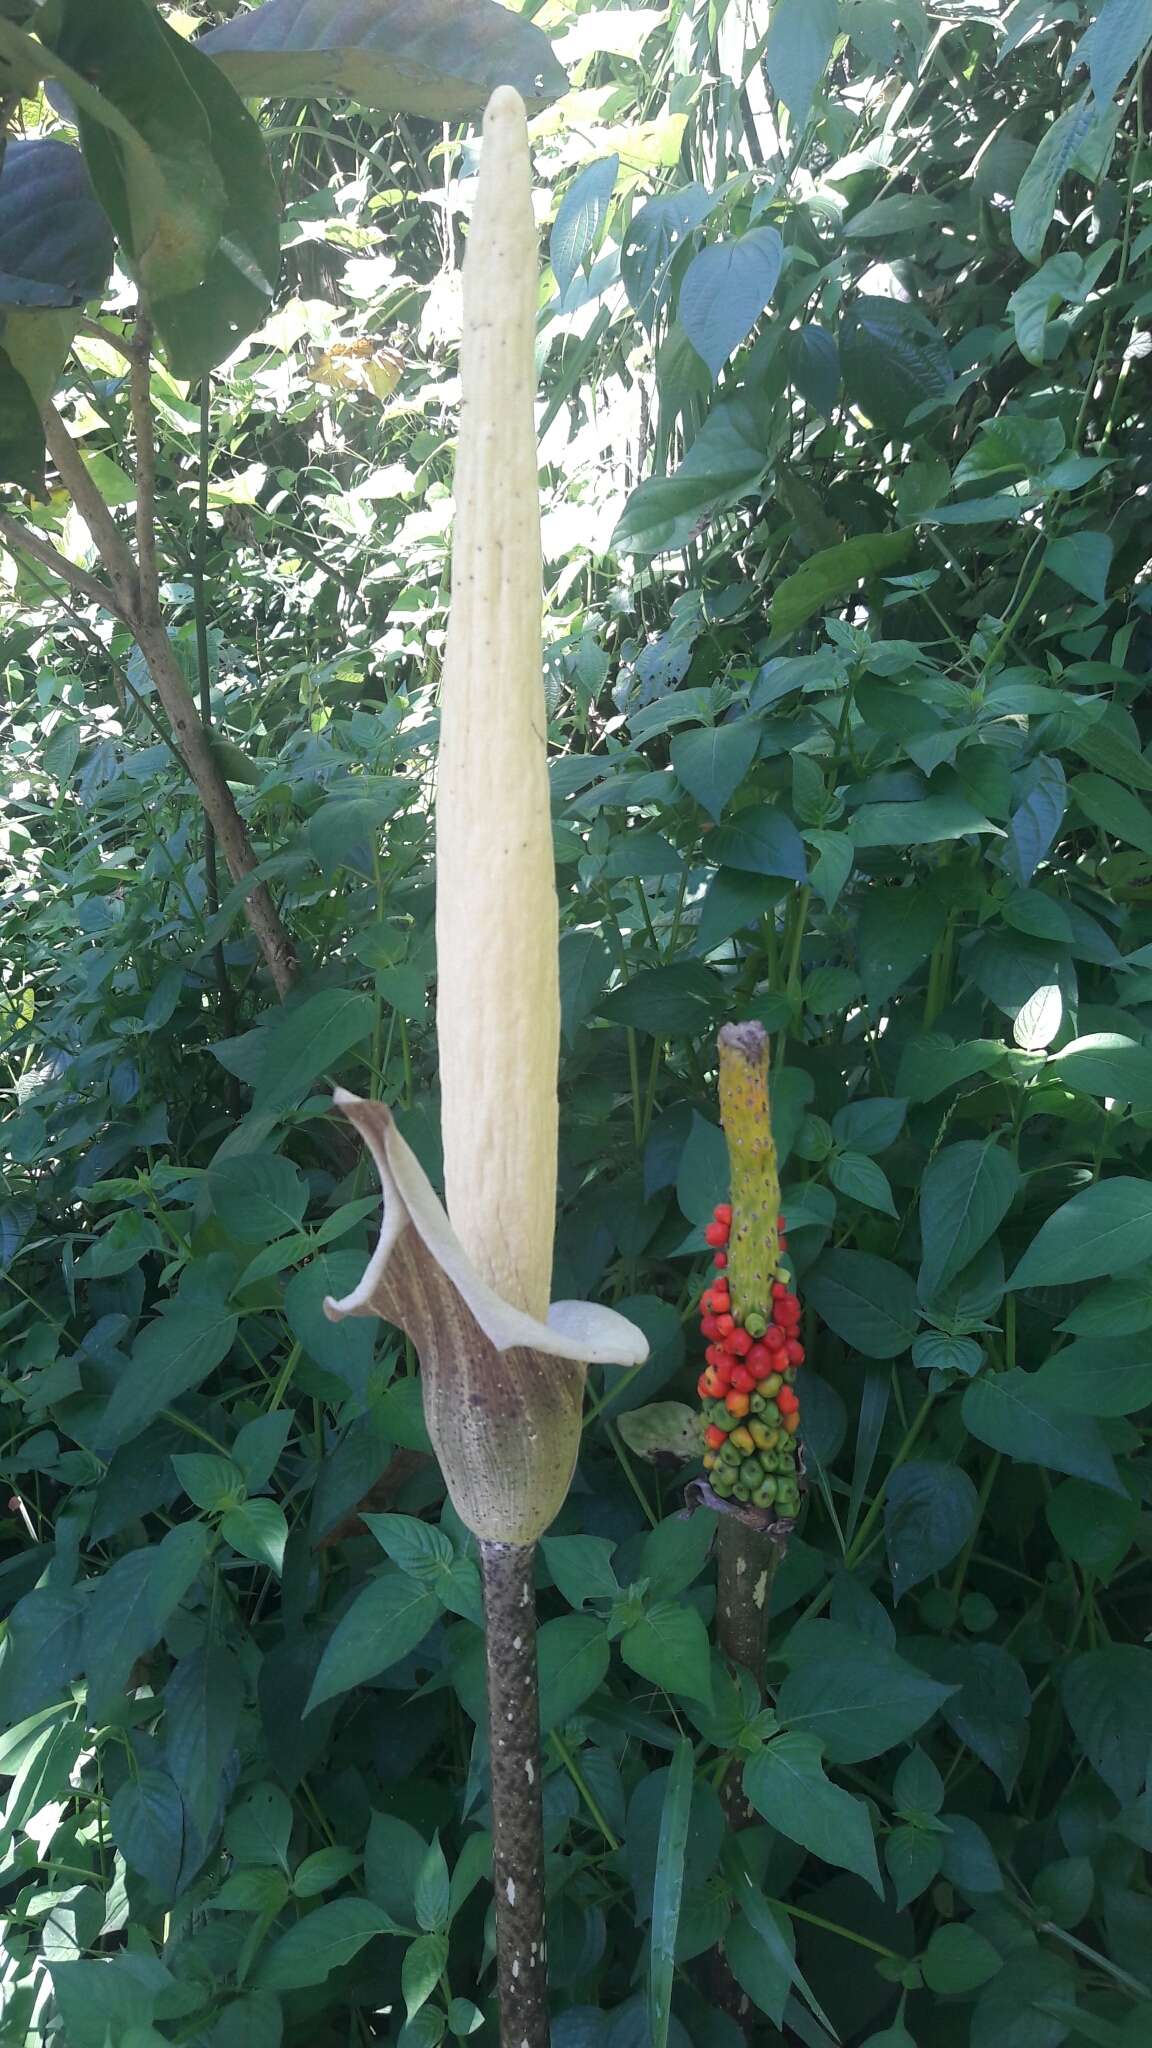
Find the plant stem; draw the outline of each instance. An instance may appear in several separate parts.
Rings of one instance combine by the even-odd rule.
[[[498,1988],[503,2048],[548,2048],[550,2037],[546,1962],[539,1708],[534,1579],[535,1546],[485,1541],[480,1544],[486,1623],[494,1889],[496,1906]]]
[[[783,1554],[780,1545],[764,1531],[751,1527],[734,1516],[719,1516],[717,1531],[717,1592],[716,1625],[718,1646],[727,1661],[748,1671],[754,1679],[761,1699],[772,1586]],[[728,1770],[721,1786],[721,1798],[731,1827],[749,1826],[756,1817],[743,1792],[739,1767]]]

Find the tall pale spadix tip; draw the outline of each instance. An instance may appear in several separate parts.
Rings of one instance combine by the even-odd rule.
[[[502,86],[488,104],[477,194],[466,253],[461,361],[462,405],[456,466],[452,596],[442,693],[436,824],[438,1031],[447,1208],[456,1233],[479,1275],[506,1300],[542,1320],[549,1300],[556,1191],[559,1022],[557,910],[546,761],[546,715],[542,677],[540,524],[534,406],[538,256],[525,111],[517,92]]]

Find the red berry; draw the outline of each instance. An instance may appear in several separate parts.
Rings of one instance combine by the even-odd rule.
[[[723,1279],[715,1284],[712,1293],[712,1312],[717,1315],[728,1312],[730,1308],[730,1299],[727,1280]]]
[[[710,1396],[712,1392],[712,1383],[709,1372],[705,1372],[700,1375],[697,1382],[697,1395],[702,1399]]]
[[[706,1364],[714,1369],[718,1369],[726,1356],[721,1346],[715,1343],[708,1346],[705,1353]]]
[[[734,1318],[728,1313],[723,1313],[717,1319],[717,1325],[720,1336],[725,1339],[731,1334],[735,1327]]]
[[[788,1341],[786,1348],[786,1356],[789,1367],[797,1367],[803,1364],[806,1356],[804,1347],[796,1341]]]
[[[699,1299],[699,1307],[702,1314],[710,1314],[714,1308],[712,1289],[708,1288],[704,1290]]]
[[[719,1449],[726,1441],[726,1433],[715,1425],[710,1425],[706,1430],[704,1436],[705,1444],[711,1449]]]
[[[745,1357],[753,1349],[753,1340],[749,1332],[743,1328],[737,1327],[729,1335],[726,1342],[726,1349],[739,1357]]]
[[[764,1343],[758,1342],[753,1344],[746,1356],[746,1365],[755,1375],[765,1375],[773,1369],[772,1364],[771,1352]]]
[[[716,1339],[719,1333],[716,1318],[710,1314],[703,1317],[700,1324],[701,1335],[710,1342]]]
[[[785,1333],[775,1325],[771,1325],[765,1332],[762,1342],[770,1353],[779,1351],[786,1342]]]
[[[722,1269],[726,1268],[728,1261],[727,1253],[723,1251],[717,1251],[713,1257],[713,1266],[718,1269]]]
[[[774,1300],[779,1300],[785,1297],[789,1292],[787,1285],[781,1281],[777,1281],[772,1284],[772,1295]]]
[[[727,1225],[717,1222],[713,1222],[705,1227],[704,1233],[705,1241],[709,1246],[720,1247],[727,1243],[729,1233]]]
[[[714,1213],[716,1220],[730,1227],[733,1215],[732,1205],[728,1203],[720,1203],[715,1206]]]
[[[750,1393],[754,1390],[755,1382],[752,1374],[742,1365],[738,1365],[733,1370],[731,1376],[731,1385],[734,1391],[741,1393]]]
[[[798,1397],[792,1389],[786,1386],[781,1388],[776,1398],[779,1409],[782,1415],[787,1415],[798,1411],[799,1405]]]

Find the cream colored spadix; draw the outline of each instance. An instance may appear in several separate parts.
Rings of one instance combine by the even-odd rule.
[[[452,598],[442,690],[436,823],[438,1027],[446,1197],[453,1227],[476,1270],[501,1296],[542,1320],[548,1305],[553,1251],[558,1123],[556,1084],[560,1033],[556,897],[547,774],[541,631],[542,591],[534,360],[539,265],[525,109],[512,87],[495,91],[485,113],[483,153],[464,269],[460,428],[456,463]]]
[[[436,827],[438,1031],[447,1216],[385,1107],[342,1094],[336,1100],[373,1151],[385,1197],[381,1237],[358,1289],[325,1307],[330,1316],[377,1314],[407,1330],[420,1355],[425,1419],[453,1501],[465,1524],[486,1543],[530,1545],[552,1521],[565,1499],[579,1449],[586,1363],[641,1364],[648,1353],[644,1335],[611,1310],[549,1300],[557,1178],[558,940],[541,656],[541,556],[534,409],[534,343],[538,264],[524,106],[512,88],[500,88],[486,110],[480,177],[465,266],[452,600],[444,678]]]

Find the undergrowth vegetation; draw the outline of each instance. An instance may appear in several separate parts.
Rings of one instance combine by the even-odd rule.
[[[633,1375],[592,1373],[579,1474],[539,1566],[551,1973],[556,2048],[739,2048],[741,2029],[709,1995],[709,1954],[721,1940],[761,2041],[891,2048],[1141,2048],[1152,2032],[1150,1531],[1145,1413],[1152,1400],[1152,582],[1149,578],[1152,16],[1133,1],[673,0],[670,7],[527,4],[569,81],[545,79],[532,127],[542,235],[539,377],[548,687],[564,1021],[556,1294],[609,1302],[645,1330],[651,1360]],[[73,2048],[235,2048],[495,2038],[479,1570],[428,1451],[412,1351],[385,1325],[323,1318],[360,1277],[379,1211],[374,1178],[329,1107],[331,1080],[387,1101],[432,1179],[439,1173],[430,812],[451,533],[460,287],[481,98],[391,115],[336,97],[259,105],[282,203],[280,288],[202,390],[178,313],[162,318],[143,411],[122,350],[138,292],[120,269],[75,336],[55,401],[120,534],[155,477],[154,540],[167,629],[298,960],[282,1003],[204,817],[139,642],[84,584],[101,565],[55,460],[42,495],[16,460],[0,555],[0,1342],[4,1357],[0,1906],[5,1922],[1,2040]],[[716,1028],[746,1017],[768,1027],[788,1238],[804,1305],[807,1501],[774,1590],[766,1711],[712,1647],[711,1517],[679,1515],[697,1461],[695,1316],[713,1207],[728,1193],[715,1102]],[[761,1824],[732,1832],[716,1790],[736,1754]],[[68,103],[24,98],[25,131],[74,139]],[[661,1828],[689,1826],[683,1891],[662,1882]],[[429,8],[428,50],[450,71],[452,10]]]

